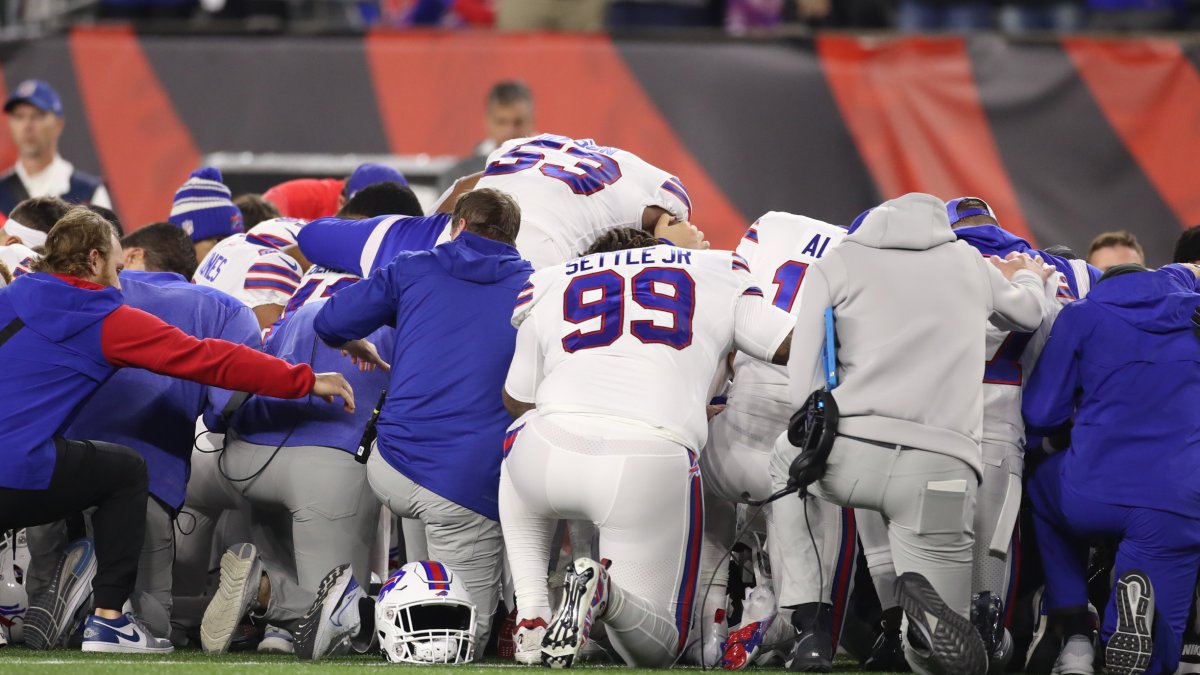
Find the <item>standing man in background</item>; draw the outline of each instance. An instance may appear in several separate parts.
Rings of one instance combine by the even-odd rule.
[[[463,159],[444,174],[439,183],[439,190],[449,189],[458,178],[483,170],[488,155],[508,140],[534,136],[534,105],[533,94],[526,84],[518,80],[499,81],[491,88],[487,96],[484,123],[487,137],[476,145],[471,155]]]
[[[11,135],[18,152],[18,160],[14,167],[0,177],[0,210],[6,215],[20,202],[30,197],[57,196],[68,202],[82,204],[94,204],[108,208],[112,207],[111,199],[101,178],[76,170],[73,165],[58,154],[58,142],[65,126],[64,111],[60,97],[48,83],[40,80],[25,80],[15,88],[5,103],[4,110],[8,115]]]
[[[1103,272],[1114,266],[1124,264],[1132,264],[1145,265],[1145,257],[1143,249],[1134,234],[1124,230],[1101,233],[1092,240],[1087,256],[1087,262]]]

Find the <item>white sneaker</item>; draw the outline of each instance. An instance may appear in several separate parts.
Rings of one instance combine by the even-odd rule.
[[[344,564],[335,568],[322,579],[313,605],[301,620],[295,635],[295,653],[302,659],[315,661],[329,655],[349,652],[351,639],[360,632],[362,624],[359,601],[367,597],[354,578],[350,565]]]
[[[262,653],[287,654],[295,654],[293,635],[289,632],[274,625],[267,625],[265,629],[263,638],[257,646],[256,651]]]
[[[1112,675],[1141,675],[1149,667],[1153,648],[1152,632],[1155,610],[1153,591],[1149,578],[1145,573],[1134,570],[1123,574],[1117,582],[1116,593],[1116,605],[1117,621],[1116,628],[1106,647],[1106,670]]]
[[[525,665],[536,666],[541,664],[541,648],[547,625],[544,619],[538,617],[533,619],[525,619],[516,624],[513,633],[513,637],[515,649],[514,658],[516,662]]]
[[[597,562],[588,558],[577,558],[567,569],[563,600],[547,628],[542,643],[541,656],[543,665],[554,668],[569,668],[574,662],[580,650],[588,640],[590,631],[595,622],[601,618],[606,610],[610,591],[610,582],[607,570],[608,561]]]
[[[156,638],[147,627],[129,613],[125,613],[118,619],[104,619],[93,614],[88,616],[84,625],[82,652],[127,653],[152,653],[163,654],[172,652],[174,648],[169,639]]]
[[[1051,672],[1054,675],[1095,675],[1094,662],[1095,654],[1093,642],[1090,637],[1081,635],[1073,635],[1067,641],[1060,652]]]
[[[222,556],[220,566],[220,581],[217,591],[205,610],[201,624],[201,641],[204,652],[211,654],[222,654],[227,652],[236,630],[242,619],[256,603],[263,572],[263,568],[256,548],[253,544],[243,543],[230,547]]]

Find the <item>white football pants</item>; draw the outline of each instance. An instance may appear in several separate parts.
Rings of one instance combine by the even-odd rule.
[[[606,612],[600,618],[614,647],[630,667],[669,667],[686,644],[692,617],[698,573],[703,514],[703,500],[699,467],[689,449],[614,418],[561,414],[540,417],[536,412],[526,416],[510,432],[509,451],[502,467],[499,496],[500,516],[515,588],[519,620],[550,617],[547,571],[552,537],[558,519],[585,519],[598,524],[601,556],[610,559],[611,592]]]

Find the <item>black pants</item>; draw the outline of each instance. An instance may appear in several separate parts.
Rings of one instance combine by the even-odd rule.
[[[90,507],[97,507],[92,519],[98,568],[92,585],[97,608],[120,610],[133,591],[144,537],[148,487],[147,471],[142,457],[129,447],[98,441],[77,441],[58,438],[56,442],[56,462],[49,486],[45,490],[0,489],[0,531],[45,524],[61,520]]]

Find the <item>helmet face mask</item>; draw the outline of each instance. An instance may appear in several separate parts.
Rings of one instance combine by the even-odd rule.
[[[455,574],[445,566],[432,561],[419,561],[406,564],[383,585],[375,610],[376,627],[381,649],[388,660],[395,663],[442,664],[468,663],[474,658],[476,609]]]

